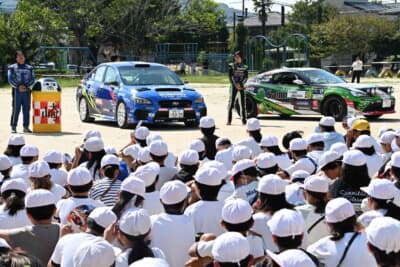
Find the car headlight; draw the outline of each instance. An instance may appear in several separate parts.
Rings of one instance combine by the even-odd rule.
[[[350,90],[350,92],[353,96],[358,97],[366,96],[367,94],[365,92],[358,90]]]
[[[135,99],[135,103],[138,104],[152,104],[152,101],[144,98],[138,98],[136,97]]]
[[[200,98],[197,98],[194,102],[198,104],[203,103],[204,102],[204,98],[202,97],[198,97]]]

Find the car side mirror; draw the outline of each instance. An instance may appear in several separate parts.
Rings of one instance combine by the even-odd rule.
[[[295,84],[299,86],[304,86],[305,85],[304,81],[303,81],[299,79],[295,79],[294,81],[293,79],[293,84]]]
[[[117,87],[119,87],[120,83],[117,81],[112,81],[105,84],[107,85]]]

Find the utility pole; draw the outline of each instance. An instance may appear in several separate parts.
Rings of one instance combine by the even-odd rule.
[[[244,19],[245,15],[245,0],[242,0],[242,16]]]
[[[236,12],[234,12],[233,15],[233,40],[235,43],[236,37]]]

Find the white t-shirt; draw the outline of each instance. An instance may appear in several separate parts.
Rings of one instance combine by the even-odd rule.
[[[234,193],[235,189],[233,182],[229,181],[226,181],[226,182],[220,189],[218,193],[217,199],[220,201],[224,201],[228,198]]]
[[[300,211],[305,221],[306,231],[310,230],[307,236],[307,239],[303,240],[303,244],[306,248],[309,244],[313,244],[322,238],[330,235],[330,231],[325,219],[324,214],[319,214],[315,213],[315,206],[308,204],[301,206],[295,208]],[[315,224],[315,226],[311,229],[309,228]]]
[[[321,239],[307,248],[307,251],[314,255],[318,258],[321,263],[325,264],[325,267],[336,267],[339,261],[342,256],[346,246],[354,233],[346,233],[343,238],[337,241],[330,240],[330,236]],[[368,250],[367,245],[367,241],[366,237],[364,233],[360,233],[355,239],[351,245],[345,258],[340,267],[353,267],[357,266],[368,267],[378,267],[374,257]]]
[[[165,162],[165,166],[171,167],[175,167],[177,163],[177,158],[172,152],[168,152],[168,154],[166,158],[164,164]]]
[[[201,200],[189,206],[185,211],[185,215],[191,216],[194,224],[195,233],[212,233],[218,236],[224,232],[220,224],[221,220],[221,215],[224,202],[220,201],[205,201]]]
[[[32,224],[28,218],[27,214],[25,209],[20,210],[13,216],[8,215],[8,210],[4,210],[5,206],[4,204],[0,206],[0,229],[10,229],[23,227],[32,225]]]
[[[242,145],[247,147],[252,151],[251,158],[256,158],[262,151],[261,152],[260,144],[256,142],[254,138],[253,137],[249,137],[245,139],[240,141],[237,145]]]
[[[71,233],[73,234],[68,234],[60,238],[58,241],[51,257],[51,261],[57,264],[60,264],[61,267],[69,267],[73,266],[73,257],[79,246],[79,245],[87,241],[94,240],[101,237],[97,237],[91,234],[85,233]]]
[[[151,217],[152,224],[151,229],[151,245],[159,248],[164,252],[167,262],[172,266],[184,266],[189,259],[188,250],[195,241],[195,232],[192,218],[186,215],[176,215],[161,213],[162,214],[155,215]]]
[[[128,261],[129,255],[129,254],[132,249],[129,248],[120,254],[116,257],[115,266],[116,267],[128,267],[129,265]],[[158,248],[153,247],[151,248],[155,258],[158,258],[165,259],[164,253]]]
[[[67,183],[67,178],[68,174],[65,170],[59,169],[52,169],[50,170],[51,180],[52,182],[57,184],[61,186],[65,186]]]
[[[363,69],[363,62],[361,60],[357,60],[352,63],[352,67],[354,71],[362,71]]]
[[[60,200],[56,205],[57,209],[56,216],[60,218],[60,222],[64,225],[68,223],[67,218],[71,211],[75,208],[81,205],[91,205],[95,207],[105,206],[103,205],[105,204],[98,200],[94,200],[90,198],[87,197],[83,198],[71,197],[69,198]]]
[[[156,190],[159,191],[164,184],[168,181],[170,181],[173,177],[178,171],[179,170],[175,167],[162,166],[164,167],[160,167],[159,177],[157,182],[156,185]]]
[[[307,156],[314,160],[315,163],[318,163],[320,158],[324,152],[325,151],[319,150],[315,150],[310,152],[309,153],[308,151]]]
[[[366,156],[366,160],[368,169],[368,173],[371,178],[373,178],[379,170],[383,163],[383,160],[382,156],[375,153],[376,154],[371,155],[371,156],[364,154]]]
[[[276,160],[279,168],[283,170],[285,170],[291,166],[292,164],[292,162],[287,153],[284,153],[280,155],[275,155]]]
[[[23,163],[13,166],[10,176],[12,178],[23,178],[28,185],[30,184],[29,175],[29,164],[21,164]]]
[[[223,163],[227,170],[231,170],[233,166],[232,159],[233,161],[233,154],[232,156],[233,148],[232,146],[228,148],[218,151],[215,156],[215,160],[219,162]]]
[[[261,236],[263,240],[264,250],[278,251],[278,247],[273,243],[272,238],[272,234],[267,224],[267,223],[271,218],[272,217],[268,214],[263,212],[258,212],[253,215],[253,217],[254,223],[252,229],[250,230],[256,234]]]
[[[301,170],[303,170],[309,172],[310,174],[314,173],[316,169],[316,165],[312,162],[310,158],[304,157],[306,158],[301,158],[295,162],[288,168],[284,170],[289,174],[290,177],[292,175],[294,171]]]
[[[16,157],[11,156],[7,157],[9,158],[12,164],[12,166],[14,166],[22,163],[21,159],[19,158],[21,157]]]
[[[57,184],[53,184],[53,185],[49,191],[53,193],[55,198],[56,202],[60,201],[66,194],[66,192],[65,188]],[[32,191],[32,188],[28,188],[28,192]]]
[[[258,185],[258,181],[254,181],[246,185],[243,185],[235,189],[234,193],[227,199],[229,199],[233,198],[234,199],[239,198],[247,201],[251,204],[252,204],[256,201],[257,197],[257,192],[256,190]]]
[[[160,192],[158,191],[153,191],[155,192],[145,193],[145,195],[143,205],[143,209],[147,210],[150,216],[152,215],[159,214],[165,211],[160,201]]]

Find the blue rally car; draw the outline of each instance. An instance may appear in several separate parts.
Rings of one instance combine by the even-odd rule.
[[[207,112],[206,104],[202,95],[187,85],[173,72],[165,66],[160,64],[141,62],[111,62],[101,64],[88,74],[86,78],[81,81],[77,89],[76,96],[77,105],[81,120],[84,122],[94,121],[95,118],[112,121],[116,121],[119,127],[125,128],[131,124],[135,124],[141,121],[150,124],[164,122],[184,122],[186,126],[197,126],[201,117],[206,116]]]

